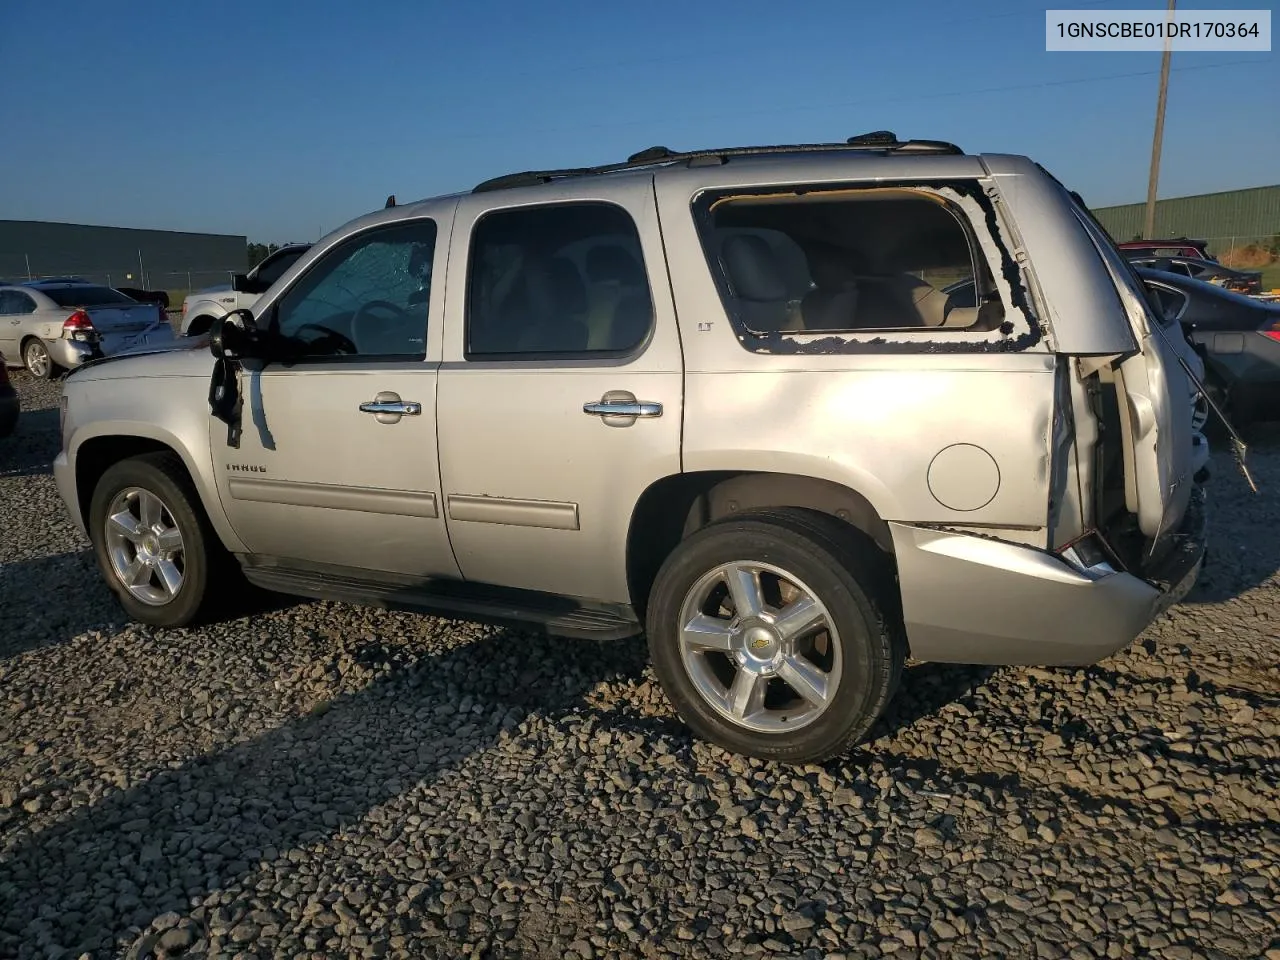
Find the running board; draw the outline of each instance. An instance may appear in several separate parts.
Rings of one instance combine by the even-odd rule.
[[[552,636],[598,640],[622,639],[640,634],[643,630],[629,605],[606,603],[440,578],[424,581],[398,574],[377,572],[377,579],[370,579],[370,572],[317,564],[303,564],[256,556],[237,556],[247,579],[258,587],[278,593],[394,609],[412,610],[446,617],[535,630]]]

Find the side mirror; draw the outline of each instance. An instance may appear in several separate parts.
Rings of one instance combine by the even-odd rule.
[[[232,275],[232,281],[231,285],[234,292],[251,292],[249,288],[251,284],[246,274],[241,274],[237,273]]]
[[[209,332],[209,348],[214,357],[220,360],[236,360],[257,356],[260,348],[262,338],[254,317],[250,310],[241,308],[233,311],[214,321]]]

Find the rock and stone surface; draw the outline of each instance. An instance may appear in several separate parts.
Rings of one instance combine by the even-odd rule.
[[[15,374],[25,407],[19,432],[0,447],[0,957],[805,957],[1251,958],[1280,955],[1280,643],[1276,617],[1280,596],[1280,433],[1260,431],[1251,458],[1264,493],[1253,497],[1221,454],[1213,483],[1214,557],[1198,589],[1127,650],[1088,669],[995,669],[910,665],[889,715],[849,757],[821,766],[785,768],[732,756],[688,737],[657,689],[640,644],[555,640],[463,622],[328,603],[252,600],[213,625],[165,633],[125,621],[57,496],[48,465],[56,449],[58,387]]]

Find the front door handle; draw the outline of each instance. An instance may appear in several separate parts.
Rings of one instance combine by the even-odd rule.
[[[373,400],[360,403],[359,408],[361,412],[373,414],[380,423],[394,424],[398,422],[402,416],[417,416],[422,414],[422,406],[419,402],[403,401],[395,392],[379,392]]]
[[[630,426],[638,417],[652,418],[661,416],[663,410],[661,402],[639,401],[630,391],[607,391],[599,401],[583,403],[583,412],[589,415],[600,416],[607,426]]]

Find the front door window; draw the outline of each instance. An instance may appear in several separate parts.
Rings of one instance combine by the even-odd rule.
[[[277,302],[271,325],[285,352],[310,360],[352,357],[371,359],[424,359],[432,267],[437,232],[434,220],[409,221],[364,232],[348,240],[324,256]]]

